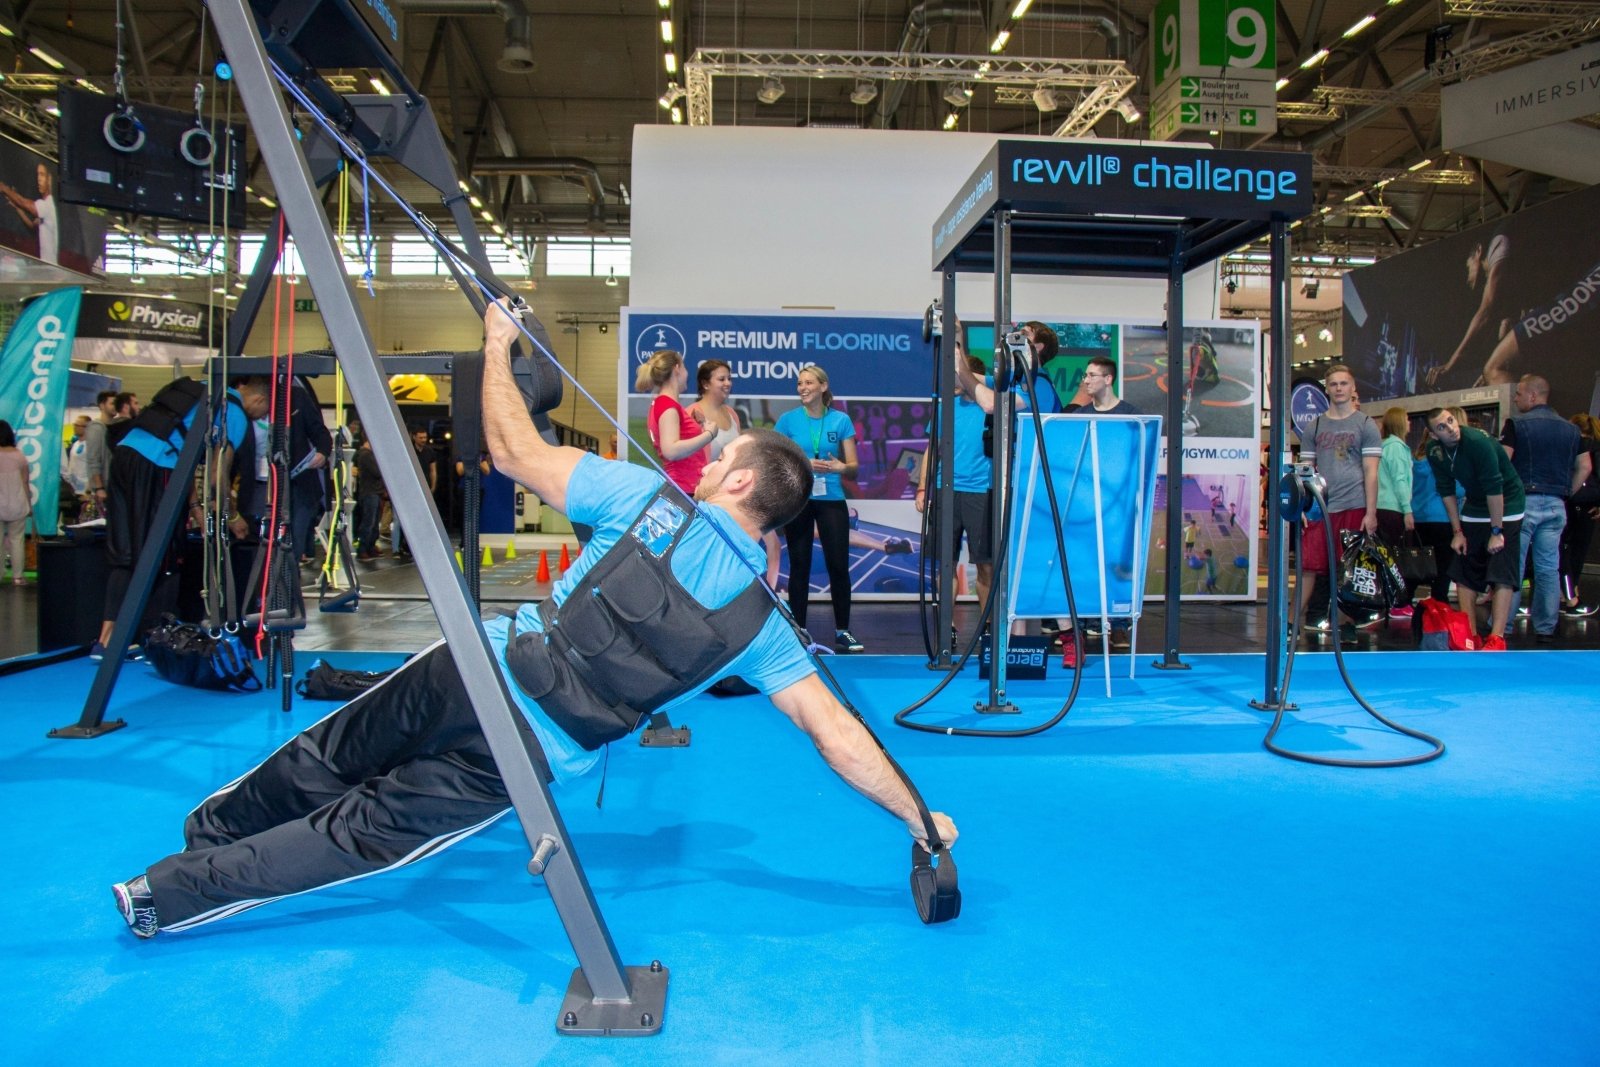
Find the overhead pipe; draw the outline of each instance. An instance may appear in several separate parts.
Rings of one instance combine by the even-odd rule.
[[[503,72],[514,74],[530,74],[537,68],[533,55],[533,18],[522,0],[401,0],[400,7],[407,14],[430,15],[499,15],[506,23],[506,37],[502,52],[495,65]]]

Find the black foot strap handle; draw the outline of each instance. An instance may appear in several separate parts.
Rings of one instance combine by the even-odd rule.
[[[948,849],[931,853],[919,843],[912,843],[911,891],[920,919],[926,924],[938,924],[954,919],[960,915],[961,900],[957,869]]]

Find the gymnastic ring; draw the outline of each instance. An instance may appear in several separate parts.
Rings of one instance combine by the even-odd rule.
[[[196,125],[187,130],[179,139],[179,151],[183,158],[196,167],[208,167],[215,157],[216,149],[215,140],[210,131],[199,125]],[[199,138],[200,145],[197,149],[193,144]]]

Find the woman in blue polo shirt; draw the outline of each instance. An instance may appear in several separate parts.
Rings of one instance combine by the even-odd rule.
[[[781,415],[774,428],[797,443],[812,462],[814,478],[812,495],[807,505],[784,530],[790,564],[789,601],[792,614],[802,627],[806,626],[812,556],[813,529],[821,543],[833,601],[837,649],[848,652],[863,652],[864,646],[850,633],[851,585],[849,562],[849,518],[842,481],[856,476],[858,465],[854,426],[846,413],[834,409],[826,371],[814,364],[800,370],[796,387],[802,405]]]

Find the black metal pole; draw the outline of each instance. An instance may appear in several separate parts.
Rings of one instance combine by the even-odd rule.
[[[1183,287],[1186,258],[1182,232],[1176,235],[1168,272],[1167,311],[1167,459],[1166,468],[1167,490],[1165,585],[1164,657],[1153,665],[1159,669],[1186,670],[1190,667],[1181,661],[1180,615],[1182,560],[1179,550],[1182,540],[1183,409],[1184,405],[1185,366],[1183,338]]]

